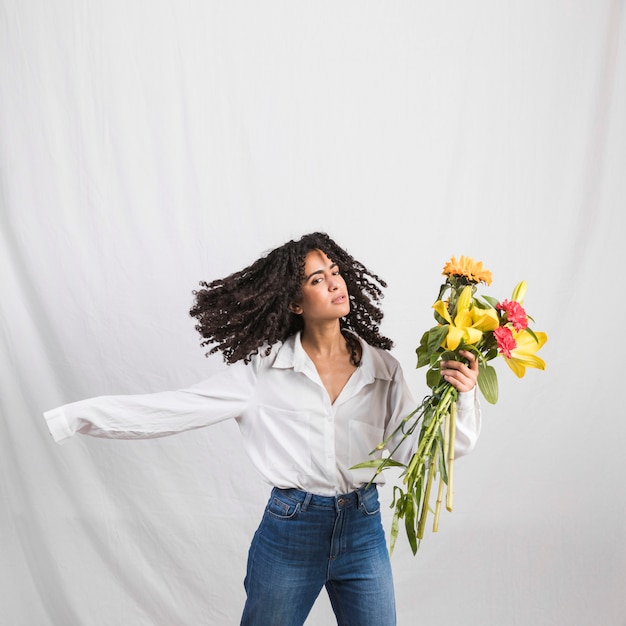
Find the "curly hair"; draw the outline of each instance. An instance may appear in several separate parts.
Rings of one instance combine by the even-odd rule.
[[[390,350],[394,342],[378,333],[383,313],[376,303],[383,298],[382,288],[387,287],[386,283],[340,247],[325,233],[315,232],[290,241],[271,251],[247,267],[224,278],[208,282],[200,282],[201,289],[193,291],[195,302],[189,313],[198,320],[196,327],[202,338],[201,347],[213,346],[205,355],[221,351],[225,362],[231,364],[243,359],[246,364],[262,349],[267,356],[274,345],[303,329],[302,317],[291,312],[290,305],[299,298],[304,274],[305,258],[310,251],[321,250],[336,264],[346,283],[351,305],[349,314],[340,319],[340,326],[352,355],[353,364],[360,365],[360,347],[352,332],[372,346]]]

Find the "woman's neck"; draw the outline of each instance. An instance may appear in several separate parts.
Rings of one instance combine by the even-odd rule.
[[[357,367],[353,362],[351,351],[344,337],[338,323],[334,329],[330,327],[313,329],[309,328],[303,331],[301,337],[301,345],[313,363],[328,394],[331,404],[335,402],[338,397]]]
[[[311,327],[305,327],[301,334],[301,341],[303,348],[312,359],[321,358],[327,359],[332,358],[342,358],[349,353],[345,338],[341,332],[340,326],[338,322],[330,324],[318,325]]]

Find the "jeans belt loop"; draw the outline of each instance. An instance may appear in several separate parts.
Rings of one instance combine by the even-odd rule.
[[[360,488],[356,490],[357,500],[357,508],[361,508],[361,507],[363,503],[363,493],[364,487],[360,487]]]
[[[309,492],[307,492],[304,499],[301,507],[301,511],[306,512],[309,504],[313,496],[313,494]]]
[[[376,484],[368,485],[370,486],[365,485],[356,490],[357,496],[357,505],[359,509],[363,504],[365,499],[366,491],[369,489],[376,489]]]

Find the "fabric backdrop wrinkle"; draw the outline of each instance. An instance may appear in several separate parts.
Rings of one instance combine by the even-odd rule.
[[[290,238],[323,229],[386,281],[384,326],[417,399],[426,393],[423,370],[415,370],[415,348],[430,325],[443,265],[452,255],[479,258],[495,275],[487,294],[504,300],[522,278],[529,283],[525,302],[538,330],[547,331],[546,371],[529,370],[521,382],[497,361],[501,400],[494,406],[483,401],[484,428],[476,450],[455,466],[455,511],[443,515],[437,535],[428,531],[416,558],[402,537],[392,557],[400,626],[415,624],[623,626],[626,622],[624,525],[626,492],[623,488],[625,421],[621,397],[620,302],[626,184],[626,18],[623,0],[529,2],[296,2],[208,1],[100,2],[0,0],[0,621],[3,626],[219,626],[239,623],[248,547],[269,493],[243,452],[238,429],[232,421],[162,439],[120,442],[79,436],[58,447],[47,431],[41,412],[61,404],[102,394],[147,393],[189,386],[222,365],[218,356],[206,358],[189,311],[199,281],[225,276]],[[331,606],[322,592],[306,626],[333,624]],[[381,495],[386,531],[390,528],[392,486],[398,475],[391,473]]]

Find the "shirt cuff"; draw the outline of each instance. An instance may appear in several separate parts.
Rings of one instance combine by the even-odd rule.
[[[53,438],[56,443],[62,444],[74,434],[71,429],[65,416],[63,413],[61,408],[57,408],[43,413],[49,430]]]
[[[475,398],[476,392],[476,387],[471,390],[466,392],[459,392],[457,400],[457,409],[460,411],[473,411],[474,407]]]

